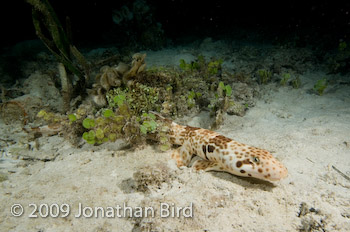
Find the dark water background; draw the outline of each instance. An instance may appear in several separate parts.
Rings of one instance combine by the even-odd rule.
[[[176,42],[183,38],[205,36],[218,37],[239,37],[244,38],[252,34],[261,36],[265,39],[272,40],[282,40],[289,38],[300,37],[300,46],[322,42],[330,46],[340,40],[348,40],[350,35],[350,2],[344,1],[221,1],[155,0],[147,0],[147,5],[151,7],[155,20],[160,23],[165,33],[166,37]],[[112,22],[112,11],[125,5],[130,6],[133,1],[109,1],[103,0],[99,1],[85,0],[57,0],[50,1],[62,22],[66,16],[70,17],[75,44],[87,44],[91,46],[107,43],[114,43],[107,38],[115,38],[114,33],[118,32],[118,26]],[[36,38],[31,19],[31,6],[24,1],[18,1],[3,2],[1,9],[0,20],[2,31],[2,47],[13,45],[21,41]]]

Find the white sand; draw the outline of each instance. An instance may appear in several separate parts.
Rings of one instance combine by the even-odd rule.
[[[0,225],[1,231],[203,231],[299,231],[302,227],[306,231],[350,231],[350,183],[330,166],[333,166],[350,176],[350,86],[331,84],[322,97],[309,92],[315,82],[326,74],[313,72],[301,76],[303,86],[299,90],[288,87],[276,87],[272,84],[263,87],[262,96],[244,117],[232,116],[225,116],[224,123],[217,131],[240,142],[269,150],[288,167],[289,175],[285,180],[273,183],[238,177],[226,173],[210,172],[193,172],[190,168],[178,169],[170,156],[171,151],[162,154],[154,146],[146,145],[133,151],[129,150],[118,151],[122,144],[107,144],[95,147],[86,144],[81,148],[73,148],[68,142],[57,136],[40,138],[39,142],[41,146],[40,150],[27,151],[12,149],[0,161],[0,171],[4,173],[10,171],[9,179],[0,183]],[[155,213],[153,218],[120,217],[76,218],[79,203],[92,207],[113,207],[126,205],[134,207],[154,207]],[[37,211],[38,218],[28,218],[34,208],[28,204],[70,205],[70,215],[66,217],[52,217],[42,218]],[[186,207],[193,203],[193,216],[189,218],[179,217],[161,217],[159,209],[161,203],[173,204],[178,207]],[[54,161],[47,162],[35,161],[13,160],[16,154],[42,158],[57,157]],[[10,214],[11,204],[23,204],[25,212],[21,217],[15,217]],[[208,114],[203,113],[191,120],[189,124],[203,126],[208,119]],[[1,123],[1,134],[10,133],[11,129]],[[148,184],[149,192],[138,191],[142,187],[141,183]],[[149,59],[157,60],[157,53],[148,53]],[[303,213],[299,215],[302,202],[305,207]],[[7,134],[15,138],[20,136]],[[134,175],[137,171],[143,175]]]

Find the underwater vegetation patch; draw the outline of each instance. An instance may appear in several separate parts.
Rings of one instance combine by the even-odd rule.
[[[96,81],[88,91],[90,100],[80,105],[78,109],[72,110],[66,115],[61,115],[57,113],[52,113],[44,110],[39,112],[37,116],[49,123],[59,123],[62,127],[62,133],[71,134],[67,137],[78,136],[89,144],[98,145],[107,142],[112,142],[122,138],[132,144],[138,144],[150,139],[158,142],[160,150],[165,151],[172,147],[168,134],[169,127],[157,119],[151,111],[158,112],[169,118],[182,116],[208,109],[215,120],[213,127],[217,127],[222,123],[224,114],[232,114],[243,116],[248,107],[238,103],[235,99],[232,86],[229,81],[230,76],[225,75],[225,80],[222,75],[222,59],[214,59],[206,60],[203,56],[199,55],[196,60],[190,63],[181,60],[178,68],[158,67],[151,67],[147,69],[145,61],[146,54],[137,53],[132,56],[130,64],[119,62],[117,66],[107,65],[102,66],[96,76]]]
[[[199,55],[196,60],[189,63],[185,63],[187,62],[183,59],[180,59],[179,64],[180,69],[186,72],[195,72],[199,73],[205,77],[214,76],[219,75],[222,70],[222,66],[223,60],[221,59],[211,59],[210,61],[206,61],[205,57],[201,55]]]
[[[259,83],[264,84],[266,84],[271,81],[272,73],[272,72],[266,69],[260,69],[259,71],[258,69],[257,75],[258,73],[258,77]]]
[[[218,91],[218,95],[221,96],[225,96],[230,97],[232,93],[232,89],[230,85],[226,85],[221,81],[219,82]]]
[[[318,80],[314,86],[313,89],[318,95],[322,96],[324,92],[328,85],[328,82],[326,78],[325,78]]]
[[[157,124],[155,115],[151,113],[143,113],[141,117],[142,122],[143,121],[141,125],[140,123],[140,132],[144,134],[156,132],[155,131],[157,127]]]
[[[291,74],[290,73],[284,73],[282,74],[282,78],[280,82],[280,83],[282,86],[286,86],[287,85],[289,80],[290,80],[291,76]]]
[[[292,87],[296,89],[300,88],[302,83],[301,84],[301,80],[299,76],[298,76],[291,81],[292,85]]]

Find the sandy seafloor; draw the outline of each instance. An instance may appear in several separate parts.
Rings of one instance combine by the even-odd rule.
[[[0,171],[8,176],[8,179],[0,183],[0,231],[198,231],[350,231],[350,182],[331,167],[333,166],[350,176],[350,87],[334,81],[329,86],[322,97],[310,92],[315,82],[326,75],[323,71],[311,70],[301,75],[302,85],[299,89],[271,84],[261,87],[261,96],[244,117],[225,115],[223,124],[216,130],[234,140],[271,151],[289,170],[289,176],[281,181],[272,183],[216,172],[193,172],[190,168],[178,169],[170,157],[171,151],[163,153],[158,151],[155,146],[145,145],[134,150],[120,150],[122,142],[93,146],[85,144],[80,148],[73,147],[69,142],[58,136],[39,138],[40,148],[26,152],[34,158],[57,157],[52,161],[46,162],[29,160],[15,159],[21,150],[6,148],[0,162]],[[131,207],[153,207],[155,213],[153,218],[121,216],[91,218],[77,217],[79,204],[91,207],[122,207],[126,204]],[[170,49],[157,52],[147,52],[147,65],[178,65],[179,59],[190,55],[180,49]],[[66,217],[41,217],[38,210],[33,213],[39,218],[28,218],[34,208],[28,204],[70,205],[70,214]],[[159,208],[161,203],[179,207],[193,206],[193,217],[161,217]],[[196,116],[177,120],[182,123],[187,122],[190,126],[208,127],[210,118],[208,112],[203,112]],[[1,122],[0,129],[2,137],[19,139],[26,136],[20,127],[8,126]],[[24,214],[20,217],[13,217],[10,212],[12,204],[23,204]],[[145,182],[148,186],[147,191],[139,190]]]

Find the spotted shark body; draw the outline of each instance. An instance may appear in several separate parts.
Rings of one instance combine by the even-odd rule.
[[[285,178],[288,173],[287,168],[267,151],[266,150],[250,146],[237,142],[218,133],[210,130],[188,126],[183,126],[167,119],[170,126],[169,134],[171,143],[181,145],[181,146],[172,152],[172,156],[176,161],[178,167],[184,166],[188,166],[191,160],[193,154],[203,158],[194,162],[193,167],[197,171],[201,170],[208,171],[224,171],[238,176],[251,177],[269,181],[276,181]]]

